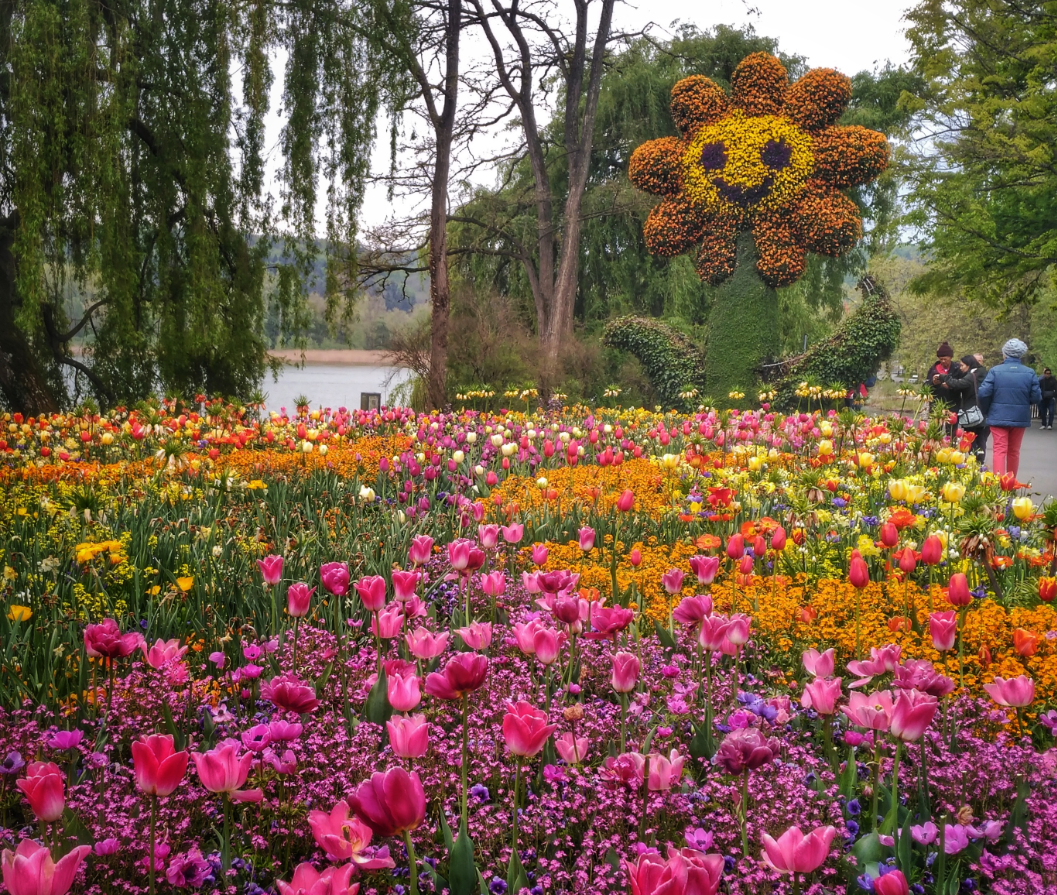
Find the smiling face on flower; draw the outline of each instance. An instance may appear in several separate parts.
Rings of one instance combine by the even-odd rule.
[[[672,89],[671,111],[681,136],[652,140],[636,149],[629,166],[629,179],[642,190],[664,197],[645,222],[644,237],[652,254],[669,257],[696,249],[696,268],[702,279],[716,286],[732,275],[736,262],[738,233],[751,231],[758,255],[757,270],[764,282],[776,287],[794,283],[804,271],[807,252],[836,257],[851,248],[862,234],[858,207],[839,190],[873,181],[887,166],[888,150],[884,135],[864,128],[836,125],[851,96],[851,80],[833,70],[815,68],[790,86],[784,67],[775,57],[758,52],[743,59],[732,74],[730,96],[710,79],[696,75],[679,81]]]

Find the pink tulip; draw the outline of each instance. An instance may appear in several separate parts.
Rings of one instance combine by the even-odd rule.
[[[543,625],[539,620],[534,618],[524,623],[515,623],[512,628],[515,640],[520,651],[526,655],[534,655],[534,640],[536,632],[542,629]]]
[[[417,566],[426,564],[430,559],[432,555],[433,539],[424,535],[416,535],[412,539],[409,551],[409,560],[412,565]]]
[[[594,546],[596,533],[594,529],[590,527],[583,527],[579,529],[578,536],[580,549],[586,552],[592,550]]]
[[[771,549],[777,552],[781,552],[785,548],[787,541],[787,534],[785,530],[782,526],[777,526],[773,532],[771,538]]]
[[[84,845],[76,847],[57,862],[53,860],[49,849],[30,839],[22,839],[14,852],[5,848],[2,853],[2,876],[4,885],[10,895],[66,895],[83,861],[92,850],[90,846]]]
[[[841,709],[842,713],[847,716],[853,724],[870,730],[885,731],[889,729],[891,717],[894,710],[894,704],[891,692],[886,690],[866,694],[856,691],[850,694],[849,703]]]
[[[951,575],[948,586],[948,601],[954,606],[961,608],[967,606],[971,603],[972,599],[965,573],[955,573]]]
[[[867,685],[873,677],[894,672],[900,666],[901,648],[896,644],[887,644],[879,648],[872,646],[870,651],[871,655],[869,660],[852,660],[847,663],[847,667],[858,679],[849,686],[853,689],[858,689]]]
[[[928,535],[922,544],[920,555],[922,562],[928,565],[936,565],[942,560],[943,554],[943,546],[940,538],[935,535]]]
[[[492,640],[492,623],[482,623],[474,621],[468,627],[458,628],[457,632],[469,648],[478,651],[487,650]]]
[[[241,733],[239,738],[243,746],[250,751],[256,753],[261,753],[266,749],[271,741],[271,734],[270,727],[265,724],[257,724]]]
[[[751,618],[740,613],[736,613],[728,618],[728,625],[726,633],[726,637],[729,642],[738,648],[748,642],[750,634],[751,622]]]
[[[576,765],[583,761],[588,753],[589,741],[586,737],[575,737],[572,733],[568,732],[555,739],[555,748],[560,758],[570,764]]]
[[[818,827],[806,836],[794,825],[776,841],[765,832],[762,837],[764,845],[764,860],[774,869],[783,873],[810,873],[817,869],[828,857],[830,846],[836,832],[833,826]]]
[[[724,858],[719,855],[706,855],[698,850],[689,848],[679,849],[669,845],[667,860],[655,851],[642,851],[634,864],[624,861],[624,867],[629,879],[632,895],[717,895],[724,870]]]
[[[498,545],[499,530],[499,526],[495,524],[478,525],[478,538],[483,549],[493,549]]]
[[[400,767],[392,767],[383,773],[375,772],[355,790],[349,801],[351,810],[372,829],[375,834],[385,837],[398,835],[416,828],[422,823],[425,815],[425,796],[417,772],[409,773]]]
[[[390,640],[400,636],[405,619],[401,603],[394,602],[386,606],[371,619],[370,631],[383,640]]]
[[[339,867],[329,867],[319,873],[312,864],[305,862],[297,865],[290,883],[280,880],[275,880],[280,895],[357,895],[360,883],[350,883],[355,867],[352,863]]]
[[[777,739],[765,737],[756,727],[733,729],[722,741],[713,759],[713,763],[732,776],[737,776],[745,772],[755,770],[774,761],[780,751]]]
[[[148,665],[154,669],[161,669],[173,662],[179,661],[188,651],[187,646],[181,647],[178,639],[173,639],[166,641],[159,639],[149,649],[144,641],[140,643],[140,648]]]
[[[713,606],[711,597],[706,595],[695,595],[695,596],[683,598],[673,611],[672,616],[674,620],[689,627],[699,624],[711,614]]]
[[[933,646],[937,650],[942,652],[952,649],[955,645],[957,633],[957,613],[953,610],[942,612],[933,612],[929,619],[929,628]]]
[[[821,716],[832,716],[836,710],[836,704],[841,695],[841,678],[826,679],[820,677],[815,679],[805,686],[801,700],[801,704],[806,708],[812,709]]]
[[[387,721],[387,728],[392,749],[397,756],[404,759],[420,758],[425,754],[428,748],[428,725],[423,714],[418,714],[411,716],[397,716]]]
[[[122,634],[116,621],[109,618],[98,624],[86,626],[84,633],[84,640],[87,656],[94,658],[106,657],[111,659],[127,657],[144,642],[141,634],[134,632]]]
[[[549,550],[544,544],[534,544],[531,553],[531,560],[536,566],[544,565],[547,561]]]
[[[857,589],[863,589],[868,585],[870,580],[868,567],[858,550],[853,550],[851,556],[849,567],[849,582]]]
[[[662,576],[661,583],[665,590],[670,596],[681,592],[684,577],[684,573],[676,568],[671,569]]]
[[[452,567],[455,571],[462,572],[468,568],[470,561],[470,554],[474,544],[466,538],[459,538],[447,544],[447,549],[449,561]]]
[[[239,755],[239,744],[234,740],[224,740],[214,749],[205,753],[191,752],[202,785],[211,792],[225,794],[235,801],[258,802],[264,797],[260,789],[242,791],[241,787],[245,784],[253,761],[253,754],[249,752]]]
[[[273,586],[278,584],[281,580],[284,560],[282,556],[276,555],[269,555],[261,559],[257,560],[265,584]]]
[[[931,724],[938,708],[938,699],[913,689],[900,691],[893,707],[890,722],[890,734],[904,742],[915,742],[921,739],[925,731]]]
[[[886,870],[883,875],[877,877],[872,881],[874,895],[909,895],[910,889],[907,881],[903,873],[897,869],[892,868]]]
[[[415,571],[410,571],[394,570],[391,575],[395,597],[396,601],[405,602],[413,598],[418,584],[423,574]]]
[[[520,543],[523,537],[524,532],[524,528],[523,524],[517,523],[511,523],[510,525],[501,527],[501,532],[505,542],[512,545]]]
[[[411,654],[417,658],[426,661],[431,660],[442,654],[446,649],[449,637],[447,631],[436,635],[423,627],[419,627],[405,635],[405,641]]]
[[[364,854],[368,848],[373,834],[371,829],[357,817],[349,817],[349,807],[346,801],[340,800],[330,813],[314,810],[309,812],[308,821],[315,841],[326,854],[328,860],[335,862],[350,860],[361,869],[374,869],[391,868],[395,866],[388,854],[388,848],[384,847],[374,852],[373,856]]]
[[[355,583],[355,588],[364,607],[371,612],[380,612],[386,605],[386,580],[380,576],[365,576]]]
[[[698,640],[703,649],[709,652],[720,651],[727,640],[727,631],[729,627],[729,621],[727,617],[720,614],[715,614],[702,619]]]
[[[502,724],[503,734],[508,750],[516,756],[530,758],[539,753],[550,736],[557,729],[557,725],[548,725],[546,713],[537,709],[527,702],[507,703],[508,712],[504,715]]]
[[[827,678],[833,675],[835,664],[835,650],[831,648],[820,654],[816,649],[810,649],[802,653],[802,660],[805,670],[814,677]]]
[[[616,508],[619,512],[626,513],[631,511],[634,506],[634,493],[630,490],[624,490],[618,498],[616,502]]]
[[[998,705],[1017,708],[1029,706],[1034,699],[1035,687],[1033,680],[1025,675],[1021,675],[1007,680],[997,676],[992,683],[984,685],[984,689]]]
[[[295,618],[302,618],[308,615],[312,596],[317,591],[315,587],[309,588],[308,584],[299,582],[290,585],[287,591],[288,611],[289,616]]]
[[[554,663],[560,654],[560,648],[565,635],[553,629],[540,626],[534,631],[531,654],[534,654],[540,663],[546,667]]]
[[[505,591],[505,585],[506,581],[504,573],[499,571],[495,571],[481,577],[481,586],[484,593],[490,596],[497,596],[502,595]]]
[[[435,672],[428,675],[425,686],[426,693],[441,699],[448,700],[459,699],[480,688],[484,683],[487,676],[488,666],[488,657],[474,653],[460,653],[450,659],[442,672]]]
[[[619,693],[626,693],[634,690],[639,677],[640,667],[640,661],[635,654],[623,651],[615,653],[612,657],[612,667],[611,684],[614,690]]]
[[[421,700],[420,680],[412,670],[402,674],[394,674],[387,676],[387,690],[388,700],[393,709],[399,712],[409,712],[418,706]]]
[[[39,821],[46,823],[54,822],[61,817],[65,807],[65,793],[64,778],[58,766],[54,763],[37,761],[29,764],[27,768],[27,777],[16,781],[18,787],[29,801],[31,809]]]
[[[726,553],[729,558],[736,561],[741,559],[744,554],[745,548],[744,537],[740,534],[734,534],[728,541],[726,549]]]
[[[293,674],[289,673],[274,677],[261,688],[261,696],[272,703],[276,708],[301,714],[313,712],[319,706],[319,700],[316,698],[314,688],[306,684]]]
[[[161,797],[169,796],[184,778],[188,763],[188,753],[184,751],[176,752],[172,735],[150,735],[139,741],[133,742],[131,748],[136,786],[144,793]]]
[[[685,759],[676,750],[672,750],[667,757],[656,753],[650,754],[649,778],[648,785],[650,791],[661,792],[668,792],[673,785],[677,784],[681,776]]]
[[[320,569],[320,577],[323,585],[328,592],[336,596],[344,596],[348,591],[350,577],[347,564],[343,562],[330,562],[322,565]]]
[[[531,573],[522,571],[522,582],[526,592],[532,594],[541,593],[542,589],[539,582],[539,573],[535,572]]]
[[[634,611],[619,606],[607,607],[593,604],[589,609],[589,615],[593,631],[584,635],[589,639],[610,639],[615,642],[617,634],[626,629],[634,619]]]
[[[692,570],[696,576],[699,583],[704,584],[710,584],[714,581],[719,569],[720,561],[718,557],[713,557],[700,555],[691,557],[689,561]]]

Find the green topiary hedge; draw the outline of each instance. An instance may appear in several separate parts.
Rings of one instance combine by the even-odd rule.
[[[613,320],[606,326],[603,337],[603,344],[609,347],[628,351],[639,360],[654,387],[669,406],[679,408],[696,403],[679,397],[689,385],[700,390],[704,384],[705,357],[697,346],[685,335],[657,320],[633,316],[624,316]]]
[[[775,403],[781,407],[796,403],[795,390],[800,382],[807,380],[828,386],[839,384],[847,388],[857,386],[876,373],[881,363],[889,358],[898,345],[901,323],[884,287],[870,276],[865,276],[858,285],[864,297],[862,304],[844,320],[830,338],[814,346],[802,355],[788,359],[763,371],[770,388],[776,392]]]

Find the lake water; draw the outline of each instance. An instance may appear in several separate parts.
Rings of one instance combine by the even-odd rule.
[[[284,407],[293,412],[297,396],[307,396],[312,407],[321,407],[357,409],[361,407],[361,393],[381,394],[381,404],[387,405],[391,392],[410,377],[410,372],[389,366],[347,366],[332,364],[307,364],[303,367],[285,366],[277,382],[267,376],[261,388],[267,396],[266,409],[277,411]]]

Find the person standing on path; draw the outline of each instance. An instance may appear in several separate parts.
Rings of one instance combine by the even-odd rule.
[[[986,372],[973,355],[965,355],[959,362],[953,363],[949,374],[941,379],[940,388],[949,394],[957,401],[956,408],[958,419],[958,424],[964,431],[973,435],[972,450],[981,465],[984,461],[987,426],[982,412],[979,407],[978,390]]]
[[[1040,429],[1052,430],[1055,410],[1057,406],[1057,377],[1054,377],[1050,369],[1046,367],[1039,381],[1042,398],[1039,406],[1040,412]]]
[[[936,352],[937,360],[929,369],[926,375],[926,381],[933,398],[929,412],[934,413],[941,408],[952,409],[956,403],[949,391],[945,391],[942,387],[942,380],[950,373],[953,356],[953,349],[946,341],[939,346]]]
[[[1038,377],[1034,371],[1021,362],[1028,348],[1020,339],[1010,339],[1002,346],[1003,363],[990,369],[978,391],[980,406],[986,413],[993,441],[993,471],[1000,475],[1008,472],[1016,475],[1019,469],[1020,450],[1025,430],[1031,423],[1031,405],[1041,400],[1041,391]]]

